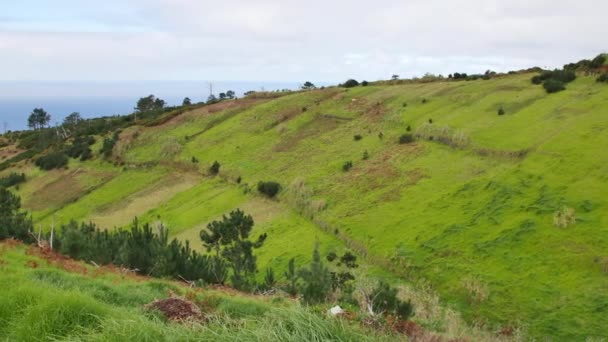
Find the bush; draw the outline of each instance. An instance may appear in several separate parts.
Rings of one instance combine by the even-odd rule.
[[[500,107],[497,112],[499,116],[500,115],[504,115],[505,113],[505,111],[503,107]]]
[[[423,98],[421,102],[424,104],[428,102],[429,101],[425,98]]]
[[[544,80],[543,86],[547,93],[555,93],[560,91],[565,90],[565,85],[563,82],[553,79],[549,79],[545,81]]]
[[[390,313],[404,320],[406,320],[414,314],[413,306],[409,301],[405,302],[398,299],[397,296],[398,291],[396,288],[392,288],[389,284],[381,281],[376,288],[374,288],[370,297],[373,298],[373,311],[377,313]]]
[[[364,80],[364,81],[361,82],[361,86],[365,86],[364,87],[369,85],[369,82]]]
[[[604,73],[597,78],[597,82],[599,82],[608,83],[608,73]]]
[[[346,88],[350,88],[355,87],[359,85],[359,82],[353,79],[349,79],[341,85],[342,87]]]
[[[409,124],[406,129],[407,132],[410,132],[411,131],[411,127]]]
[[[257,190],[269,198],[272,198],[276,196],[281,189],[281,185],[277,182],[271,181],[260,181],[257,186]]]
[[[348,161],[344,163],[342,167],[342,170],[345,172],[349,171],[353,166],[353,165],[352,161]]]
[[[414,142],[414,138],[412,134],[407,133],[402,135],[399,138],[399,144],[408,144]]]
[[[357,141],[361,140],[362,139],[362,135],[358,134],[357,134],[353,136],[354,140]]]
[[[369,158],[369,153],[366,149],[366,151],[364,151],[362,158],[364,160],[368,160]]]
[[[63,167],[68,164],[68,157],[62,152],[53,152],[45,156],[39,158],[35,161],[35,165],[39,167],[43,170],[49,170]]]
[[[211,166],[210,165],[209,172],[211,175],[216,175],[218,174],[220,170],[220,166],[219,162],[215,161],[214,162]]]
[[[4,187],[6,188],[22,183],[26,181],[26,178],[24,173],[18,174],[14,172],[13,172],[8,175],[8,176],[0,178],[0,187]]]
[[[600,67],[603,66],[606,60],[606,56],[602,54],[600,54],[593,59],[590,64],[590,67],[595,69]]]

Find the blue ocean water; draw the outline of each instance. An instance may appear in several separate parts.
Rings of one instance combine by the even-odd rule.
[[[210,82],[204,81],[117,81],[107,82],[67,81],[63,82],[45,81],[0,81],[0,129],[17,130],[27,129],[27,118],[34,108],[44,108],[51,116],[51,124],[61,123],[64,117],[73,112],[78,112],[85,118],[131,113],[138,98],[152,94],[165,100],[168,105],[179,105],[185,97],[189,97],[193,102],[206,101],[210,91]],[[245,91],[254,90],[297,89],[301,84],[294,82],[259,82],[223,81],[221,82],[212,82],[212,90],[215,95],[232,89],[240,97]]]

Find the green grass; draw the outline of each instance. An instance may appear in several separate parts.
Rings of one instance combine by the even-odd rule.
[[[395,340],[398,336],[381,335],[338,320],[328,319],[290,300],[280,301],[225,293],[215,290],[200,290],[194,293],[186,287],[173,282],[144,280],[134,280],[119,273],[99,272],[92,276],[67,272],[27,253],[24,246],[11,247],[0,243],[0,282],[4,287],[0,301],[0,339],[20,341],[66,340],[75,341],[227,341],[350,341]],[[161,316],[145,310],[144,305],[154,300],[168,297],[170,292],[180,295],[190,292],[196,301],[207,303],[203,312],[208,318],[207,322],[180,324],[167,322]],[[94,272],[93,267],[86,267],[89,274]],[[35,261],[37,267],[31,267]]]
[[[445,303],[463,313],[467,321],[495,328],[510,325],[523,326],[533,338],[548,336],[562,341],[604,336],[607,317],[606,274],[600,261],[608,256],[608,197],[608,152],[608,118],[604,109],[608,100],[608,87],[582,75],[563,92],[549,95],[530,82],[531,73],[487,80],[400,85],[318,90],[290,95],[253,105],[233,108],[211,114],[194,112],[180,120],[160,127],[144,129],[124,155],[127,165],[148,162],[166,163],[146,170],[120,172],[116,178],[56,212],[64,219],[88,219],[103,211],[111,217],[115,203],[121,203],[165,176],[181,172],[166,162],[189,162],[193,156],[201,162],[194,165],[202,175],[216,159],[222,166],[217,178],[203,177],[198,184],[161,201],[145,212],[131,212],[146,221],[160,221],[169,226],[173,235],[190,241],[200,249],[198,233],[207,223],[238,207],[251,211],[257,223],[255,232],[269,232],[268,244],[258,252],[261,268],[271,265],[280,269],[291,256],[305,263],[316,239],[326,251],[343,248],[348,244],[366,256],[367,263],[382,268],[403,281],[431,284]],[[280,182],[286,190],[295,180],[302,180],[310,190],[310,200],[325,201],[326,209],[316,212],[312,218],[291,205],[285,190],[273,201],[263,200],[252,190],[260,180]],[[468,138],[469,143],[457,149],[433,139],[399,146],[398,139],[411,125],[413,134],[431,118],[436,129],[448,128]],[[565,229],[553,226],[553,213],[564,206],[575,209],[578,223]],[[488,292],[487,300],[477,301],[462,280],[474,278],[477,285]],[[35,192],[34,186],[54,174],[36,172],[36,178],[22,190],[26,198]],[[47,226],[54,208],[33,212]],[[163,144],[178,143],[175,156],[162,155]],[[353,160],[353,169],[346,173],[341,170],[344,161]],[[506,115],[496,115],[499,107],[505,108]],[[363,135],[361,141],[353,141],[354,134]],[[369,160],[362,160],[363,151],[369,152]],[[129,209],[116,216],[129,216]],[[96,162],[90,162],[88,167],[97,168]]]

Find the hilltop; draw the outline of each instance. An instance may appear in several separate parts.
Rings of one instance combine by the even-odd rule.
[[[608,86],[583,71],[562,91],[551,93],[530,81],[538,71],[521,72],[468,80],[438,79],[407,82],[387,81],[349,88],[333,87],[296,92],[253,94],[245,98],[172,109],[135,124],[112,127],[95,137],[92,159],[70,159],[66,167],[43,171],[34,165],[35,156],[47,153],[25,149],[16,136],[6,136],[0,155],[10,162],[0,176],[23,172],[28,180],[13,189],[38,226],[47,228],[74,220],[95,222],[104,228],[125,227],[137,216],[140,221],[166,225],[172,237],[191,241],[192,248],[204,251],[198,234],[210,222],[239,207],[254,217],[254,233],[268,233],[266,244],[256,252],[259,264],[283,274],[291,257],[301,264],[308,262],[315,241],[320,242],[322,254],[352,250],[367,264],[369,276],[381,276],[393,283],[439,295],[442,304],[462,313],[468,323],[494,331],[519,327],[532,337],[551,336],[561,340],[605,337],[608,270],[608,197],[608,145],[606,105],[608,101]],[[283,189],[271,200],[256,191],[259,181],[277,181]],[[114,140],[107,158],[97,153],[104,146],[104,138]],[[216,160],[220,166],[216,176],[208,170]]]

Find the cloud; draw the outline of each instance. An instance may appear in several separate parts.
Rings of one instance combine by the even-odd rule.
[[[371,79],[385,78],[395,73],[405,76],[459,71],[478,72],[488,69],[504,70],[535,65],[553,67],[601,53],[608,28],[602,24],[602,16],[608,9],[608,3],[589,0],[537,0],[533,2],[520,0],[456,0],[450,1],[422,0],[369,2],[360,0],[308,1],[229,0],[218,2],[187,0],[108,0],[97,6],[74,0],[61,0],[49,5],[42,1],[28,0],[22,5],[10,5],[0,21],[0,79],[80,79],[207,79],[340,81],[348,77]]]

